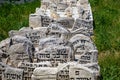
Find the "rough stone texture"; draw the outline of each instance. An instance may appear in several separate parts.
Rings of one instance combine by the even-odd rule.
[[[24,70],[15,68],[7,67],[5,70],[5,72],[3,74],[2,80],[23,80],[23,71]]]
[[[29,27],[24,27],[17,31],[18,30],[13,30],[9,32],[9,38],[0,42],[0,80],[32,80],[99,80],[98,78],[100,74],[100,68],[98,64],[98,51],[91,38],[93,34],[93,18],[90,4],[89,4],[88,0],[41,0],[41,6],[40,8],[36,8],[36,12],[32,14],[29,15]]]
[[[72,28],[74,23],[74,19],[72,18],[67,18],[63,17],[65,18],[60,18],[56,21],[66,28],[70,29],[71,28]]]
[[[57,68],[43,67],[45,68],[36,68],[33,73],[32,78],[32,80],[39,80],[37,79],[44,80],[56,80],[57,76],[56,78],[57,70]]]
[[[74,55],[73,57],[73,53],[70,47],[64,46],[51,46],[47,48],[45,48],[39,52],[36,53],[37,60],[38,62],[45,61],[50,61],[54,67],[55,66],[59,64],[57,63],[65,63],[73,59]]]
[[[34,63],[25,62],[21,62],[18,64],[18,68],[25,70],[24,71],[24,73],[23,80],[31,80],[31,77],[35,68],[40,67],[51,67],[52,66],[50,62],[46,62]]]
[[[41,27],[41,16],[36,14],[30,14],[29,19],[29,26],[34,28],[39,27]]]
[[[9,66],[2,62],[0,62],[0,80],[2,80],[2,77],[4,72],[7,67],[9,67]]]

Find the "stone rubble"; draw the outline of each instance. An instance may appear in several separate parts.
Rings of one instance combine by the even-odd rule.
[[[99,80],[100,74],[100,68],[98,64],[98,51],[91,37],[93,36],[93,18],[90,3],[86,0],[41,0],[41,7],[36,9],[35,13],[29,15],[29,27],[24,27],[17,31],[18,30],[11,30],[9,33],[9,38],[6,39],[0,42],[0,80]]]

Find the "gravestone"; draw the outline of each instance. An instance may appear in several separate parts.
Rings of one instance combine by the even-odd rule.
[[[65,10],[68,6],[68,4],[63,2],[59,2],[61,3],[58,3],[57,11],[60,12],[64,12]]]
[[[87,32],[91,35],[93,35],[93,20],[86,20],[80,19],[76,19],[75,23],[72,29],[72,31],[82,28],[83,28],[84,31],[84,28],[87,28]]]
[[[95,73],[97,72],[94,72],[88,68],[80,65],[75,65],[77,66],[70,66],[70,73],[69,71],[70,79],[68,80],[96,80],[96,76]]]
[[[71,48],[66,46],[53,46],[46,48],[36,53],[37,60],[38,62],[45,61],[49,61],[53,63],[53,67],[55,64],[55,66],[59,64],[57,63],[64,63],[73,59],[73,53]]]
[[[97,62],[98,58],[98,51],[96,50],[92,50],[90,51],[84,52],[84,53],[80,55],[79,63],[81,64],[92,63],[97,63],[98,61]]]
[[[74,23],[74,19],[73,18],[69,18],[63,17],[65,18],[60,18],[56,21],[66,28],[71,29],[72,28]]]
[[[29,27],[33,27],[34,28],[43,26],[42,25],[41,20],[41,16],[36,14],[30,14],[29,19]]]
[[[3,76],[2,80],[23,80],[23,71],[24,70],[15,68],[7,67],[5,70],[4,74],[3,72]]]
[[[4,72],[7,67],[9,67],[9,66],[2,62],[0,62],[0,80],[2,80],[2,77]]]
[[[25,62],[21,62],[18,64],[18,68],[25,70],[24,71],[24,73],[23,80],[31,80],[31,77],[35,68],[40,67],[51,67],[52,66],[50,62],[46,62],[42,63],[44,62],[37,63],[33,63]]]
[[[65,40],[67,40],[69,36],[70,32],[69,30],[60,24],[55,22],[53,23],[52,23],[48,26],[47,30],[47,34],[48,36],[52,36],[64,39]]]
[[[41,28],[32,30],[31,32],[27,33],[26,32],[26,37],[32,42],[35,47],[39,45],[39,41],[41,38],[45,38],[46,36],[46,29],[48,28],[42,27]]]
[[[49,47],[50,46],[54,46],[65,45],[66,42],[62,39],[54,37],[47,37],[49,38],[44,38],[40,39],[39,44],[39,49],[43,49]]]
[[[45,67],[41,68],[36,68],[33,73],[32,78],[32,80],[56,80],[57,68],[51,67],[53,68],[49,67]]]

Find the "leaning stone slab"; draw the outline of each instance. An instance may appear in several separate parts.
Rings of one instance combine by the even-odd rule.
[[[76,19],[76,21],[72,29],[72,31],[76,30],[80,28],[83,28],[84,30],[84,27],[87,28],[89,34],[92,35],[93,35],[93,20],[86,20],[80,19]]]
[[[47,34],[48,36],[52,36],[64,39],[66,40],[70,33],[70,31],[59,23],[55,22],[54,22],[50,24],[47,29]]]
[[[13,68],[10,67],[6,68],[6,69],[4,73],[3,72],[3,76],[2,80],[23,80],[23,70],[21,69]]]

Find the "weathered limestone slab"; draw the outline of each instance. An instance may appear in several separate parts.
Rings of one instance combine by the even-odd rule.
[[[47,34],[48,36],[52,36],[64,39],[65,40],[67,40],[67,38],[69,35],[70,31],[61,25],[61,24],[54,22],[55,23],[51,23],[48,27],[47,30]]]
[[[80,55],[79,63],[81,64],[92,63],[97,63],[98,61],[98,51],[96,50],[92,50],[90,51],[84,52],[84,53]]]
[[[68,62],[66,63],[59,63],[57,69],[58,67],[57,79],[55,80],[70,80],[69,77],[69,71],[70,65],[76,65],[76,62],[69,62],[71,63]]]
[[[45,38],[46,36],[46,28],[45,27],[43,28],[44,27],[41,28],[32,30],[32,31],[26,34],[26,36],[31,42],[32,40],[32,42],[35,47],[38,46],[39,42],[39,41],[41,38]]]
[[[60,18],[56,21],[66,28],[68,28],[68,29],[72,28],[74,23],[74,19],[73,18],[69,18],[63,17],[65,18]]]
[[[2,77],[4,72],[7,67],[9,67],[9,66],[2,62],[0,62],[0,80],[2,80]]]
[[[72,56],[73,58],[73,53],[71,48],[66,46],[53,46],[46,48],[42,50],[41,51],[36,53],[37,60],[38,62],[45,61],[49,61],[53,63],[53,67],[55,63],[56,66],[58,63],[64,63],[71,60],[72,58],[73,60]]]
[[[7,68],[6,68],[5,72],[4,72],[2,80],[23,80],[23,70],[21,69],[13,68],[9,67]]]
[[[74,49],[78,48],[80,46],[84,46],[85,47],[86,45],[86,48],[82,50],[92,50],[96,49],[96,48],[93,43],[90,37],[82,34],[77,34],[71,38],[70,41],[73,45]],[[92,46],[91,47],[91,45],[92,45]]]
[[[83,28],[84,31],[86,27],[87,28],[87,32],[91,35],[93,35],[93,20],[85,20],[78,18],[80,19],[76,19],[75,23],[72,29],[72,31],[79,30],[77,29]]]
[[[30,14],[29,19],[29,26],[34,28],[39,27],[41,27],[42,26],[41,21],[41,16],[36,14]]]
[[[99,76],[95,75],[99,73],[99,71],[95,71],[88,68],[84,66],[80,65],[73,65],[75,66],[70,66],[70,70],[69,74],[70,78],[69,80],[97,80],[97,77]]]
[[[48,27],[49,24],[54,21],[53,19],[47,16],[41,16],[41,26],[44,27]]]
[[[63,2],[59,2],[61,3],[58,3],[57,11],[60,12],[66,11],[65,10],[68,6],[68,4]]]
[[[44,38],[40,39],[39,44],[39,49],[43,49],[49,47],[50,46],[54,46],[65,45],[65,41],[62,39],[54,37],[47,37],[49,38]]]
[[[32,80],[56,80],[57,76],[56,78],[57,70],[57,68],[45,67],[41,68],[36,68],[33,73],[32,78]]]
[[[46,36],[46,29],[48,28],[44,27],[39,28],[41,27],[34,29],[29,29],[29,27],[27,31],[27,28],[20,29],[19,31],[13,31],[9,32],[9,34],[13,41],[15,41],[17,43],[24,43],[26,41],[30,42],[31,41],[32,42],[34,46],[38,46],[39,42],[39,39],[47,37]]]
[[[26,27],[22,28],[18,31],[17,30],[13,30],[9,31],[9,37],[12,37],[17,35],[22,36],[24,36],[25,38],[26,34],[27,33],[28,33],[32,31],[33,29],[29,27],[25,28]]]
[[[46,62],[34,63],[25,62],[21,62],[18,64],[18,68],[25,70],[24,71],[24,76],[23,80],[31,80],[31,77],[35,68],[40,67],[51,67],[52,66],[50,62]]]

